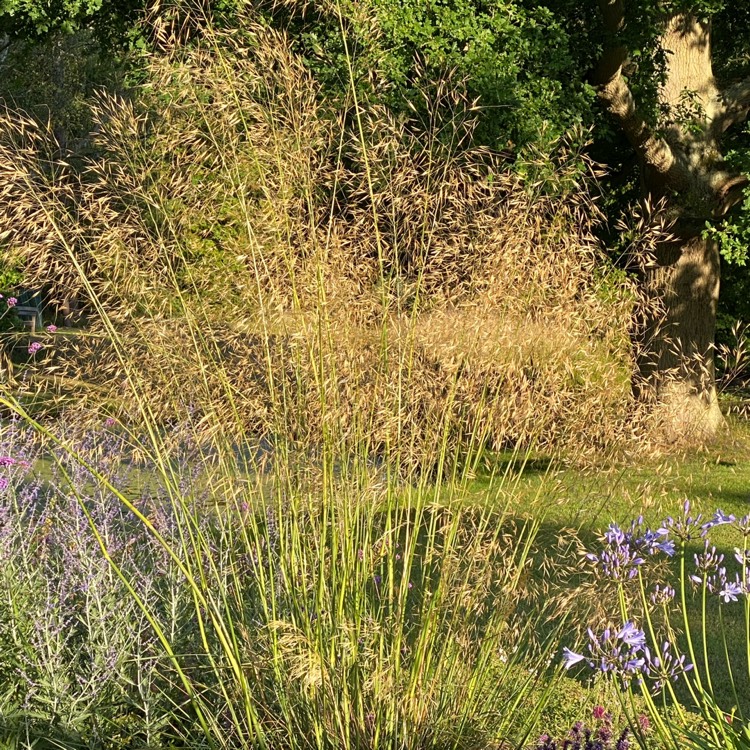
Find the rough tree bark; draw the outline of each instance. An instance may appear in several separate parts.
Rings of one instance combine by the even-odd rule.
[[[710,23],[686,14],[665,19],[660,42],[667,55],[666,76],[659,92],[659,104],[668,115],[659,129],[652,128],[641,105],[635,100],[622,69],[628,62],[628,50],[617,38],[624,25],[623,0],[599,0],[608,40],[595,74],[600,98],[620,125],[640,160],[643,201],[665,206],[673,238],[658,243],[653,258],[643,273],[646,292],[655,302],[641,340],[637,342],[639,371],[633,383],[638,396],[653,403],[669,438],[693,442],[709,440],[723,424],[715,386],[713,347],[719,286],[719,256],[717,242],[703,238],[701,231],[707,220],[722,217],[740,198],[747,179],[726,169],[719,146],[723,131],[745,118],[750,108],[750,81],[742,81],[721,91],[712,72]]]

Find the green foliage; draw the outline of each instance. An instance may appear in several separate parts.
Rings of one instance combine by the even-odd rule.
[[[729,218],[718,225],[707,225],[706,234],[719,240],[722,256],[729,263],[745,267],[748,257],[748,249],[750,245],[750,188],[745,193],[744,199],[738,210]]]
[[[20,285],[22,275],[18,263],[14,262],[9,253],[7,248],[0,244],[0,291],[4,296],[4,298],[11,296],[11,291]],[[8,309],[3,298],[0,302],[0,332],[6,331],[12,329],[19,320],[12,307]]]
[[[705,232],[707,236],[713,237],[719,241],[722,255],[725,261],[733,265],[745,266],[748,259],[748,250],[750,246],[750,187],[745,187],[742,201],[732,209],[731,213],[721,222],[714,224],[707,224]],[[746,128],[735,140],[734,147],[727,152],[726,161],[736,172],[748,175],[750,171],[750,148],[742,140],[750,140],[750,128]]]
[[[144,5],[143,0],[57,0],[57,2],[46,2],[42,0],[3,0],[0,4],[0,34],[16,38],[41,39],[55,32],[71,33],[85,29],[95,29],[100,40],[109,44],[122,43]]]
[[[315,11],[293,10],[287,18],[273,17],[288,29],[301,48],[312,70],[330,93],[346,98],[350,88],[348,66],[353,65],[353,80],[361,96],[386,103],[394,110],[421,109],[426,84],[444,79],[450,71],[453,85],[462,88],[471,99],[476,98],[481,113],[474,140],[503,148],[535,141],[542,131],[555,138],[575,123],[589,123],[593,90],[585,81],[584,72],[590,61],[573,36],[573,29],[585,27],[592,15],[571,5],[563,14],[546,5],[516,0],[458,0],[446,4],[437,0],[368,0],[364,3],[345,0],[338,5],[316,7]]]

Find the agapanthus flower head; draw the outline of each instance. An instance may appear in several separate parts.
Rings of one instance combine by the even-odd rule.
[[[750,549],[745,549],[741,550],[738,548],[734,548],[734,554],[735,558],[741,565],[745,566],[750,566]]]
[[[675,553],[675,544],[673,540],[669,539],[666,533],[663,529],[655,530],[648,529],[642,536],[634,540],[635,547],[651,555],[661,552],[672,557]]]
[[[705,586],[706,590],[712,594],[719,592],[724,588],[727,582],[727,575],[725,566],[719,566],[714,573],[710,573],[703,571],[700,575],[696,574],[689,575],[689,578],[695,587]]]
[[[644,632],[636,627],[633,623],[628,621],[623,626],[621,630],[616,635],[616,637],[631,647],[635,647],[642,648],[645,644],[645,636]]]
[[[615,523],[610,523],[610,524],[606,532],[604,532],[603,537],[606,541],[608,543],[612,545],[620,545],[627,542],[625,532]]]
[[[668,641],[664,641],[661,647],[660,653],[652,656],[648,648],[645,649],[646,655],[646,662],[644,670],[654,681],[654,688],[658,693],[668,681],[676,682],[680,675],[693,669],[693,665],[686,661],[686,655],[673,655],[672,650],[672,644]]]
[[[624,580],[634,578],[637,574],[637,568],[646,561],[627,541],[619,544],[609,544],[598,554],[588,554],[587,558],[596,563],[604,577],[614,580]]]
[[[655,605],[662,605],[666,604],[674,599],[676,593],[674,588],[665,584],[663,587],[657,584],[649,597],[650,601]]]
[[[743,595],[746,591],[739,579],[737,575],[734,582],[725,581],[723,586],[719,592],[720,597],[724,603],[737,602],[739,596]]]
[[[658,531],[666,536],[673,535],[674,537],[683,541],[687,541],[699,535],[705,535],[706,532],[701,524],[702,520],[702,514],[692,516],[690,512],[691,507],[689,500],[685,500],[682,513],[678,518],[668,517],[664,520]]]
[[[724,555],[717,552],[716,546],[709,547],[709,543],[707,539],[704,544],[704,551],[700,554],[694,554],[694,560],[697,572],[708,574],[715,572],[724,560]]]

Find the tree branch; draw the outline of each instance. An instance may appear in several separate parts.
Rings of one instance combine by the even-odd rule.
[[[624,9],[623,0],[598,0],[606,33],[610,39],[594,71],[594,82],[597,86],[598,96],[608,110],[618,121],[630,143],[640,158],[670,187],[679,189],[689,182],[689,175],[667,142],[662,138],[655,136],[647,122],[639,112],[633,95],[622,72],[628,57],[628,50],[616,41],[616,37],[624,22]]]
[[[720,134],[733,125],[744,120],[750,110],[750,77],[726,88],[720,95],[722,105],[712,124],[715,131]]]
[[[736,173],[718,172],[712,176],[711,182],[718,199],[718,204],[716,214],[717,217],[723,216],[729,212],[733,207],[743,200],[745,188],[750,184],[750,178],[744,174],[738,175]]]

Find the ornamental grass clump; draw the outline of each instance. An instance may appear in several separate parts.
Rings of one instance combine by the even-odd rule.
[[[334,110],[287,39],[248,10],[240,28],[222,32],[201,21],[199,34],[180,36],[191,20],[152,29],[155,48],[144,60],[143,86],[127,98],[102,94],[94,104],[95,140],[83,160],[62,157],[53,131],[22,112],[0,112],[0,233],[22,254],[30,286],[44,285],[52,297],[78,294],[87,328],[62,335],[15,367],[0,404],[32,429],[42,457],[3,489],[13,561],[3,598],[1,667],[11,687],[1,717],[9,737],[68,745],[344,750],[433,750],[524,745],[555,685],[553,657],[564,618],[551,617],[543,593],[555,571],[540,581],[531,572],[538,523],[511,515],[500,501],[475,508],[466,501],[468,483],[488,448],[569,447],[579,455],[609,448],[631,431],[630,349],[627,324],[633,289],[624,277],[602,272],[593,230],[598,215],[589,190],[596,174],[581,148],[581,133],[555,142],[550,153],[528,152],[526,168],[512,171],[499,155],[469,148],[473,106],[440,85],[438,108],[454,112],[449,129],[394,117],[355,98],[346,110]],[[50,647],[37,649],[37,622]],[[36,483],[38,494],[29,505],[22,497]],[[34,473],[53,461],[52,477]]]
[[[4,430],[0,506],[0,603],[0,669],[6,688],[0,701],[0,738],[28,747],[47,740],[61,747],[157,747],[178,743],[184,747],[257,748],[465,748],[526,741],[555,682],[549,664],[557,642],[554,624],[542,635],[530,571],[537,524],[515,520],[504,512],[466,508],[455,487],[431,492],[426,484],[396,494],[394,484],[324,462],[322,474],[291,462],[254,474],[222,445],[187,422],[153,434],[135,433],[108,419],[87,426],[58,424],[56,435],[24,415],[35,431],[14,424]]]
[[[29,286],[45,288],[59,303],[76,296],[89,325],[85,335],[59,337],[54,354],[39,352],[33,378],[16,376],[18,388],[43,389],[70,408],[103,402],[124,419],[139,419],[132,379],[156,418],[179,420],[185,402],[205,412],[223,411],[223,424],[261,442],[283,436],[301,452],[318,452],[324,432],[342,439],[341,454],[366,448],[373,458],[399,463],[402,474],[437,471],[435,445],[447,438],[446,458],[463,460],[479,437],[491,448],[542,446],[581,457],[619,448],[643,426],[633,418],[629,316],[635,299],[632,283],[607,267],[593,234],[600,217],[594,198],[597,169],[586,157],[581,132],[556,140],[547,151],[529,149],[512,165],[496,154],[470,146],[477,113],[450,80],[430,83],[424,104],[431,116],[399,119],[366,101],[330,101],[286,37],[267,26],[248,4],[233,30],[214,29],[204,18],[182,17],[148,30],[156,45],[143,59],[143,84],[126,98],[102,93],[92,104],[93,148],[77,159],[62,155],[54,131],[21,112],[0,112],[0,231],[21,257]],[[126,372],[118,347],[139,361],[136,373]],[[184,29],[200,30],[185,40]]]
[[[609,625],[588,628],[588,643],[583,651],[563,650],[563,662],[567,669],[579,665],[612,678],[620,687],[626,703],[632,705],[635,694],[643,695],[661,740],[668,747],[731,748],[746,747],[749,736],[747,690],[750,679],[750,558],[748,551],[750,516],[739,519],[718,509],[710,519],[694,513],[686,500],[679,515],[667,518],[655,529],[646,527],[641,516],[625,529],[613,523],[601,537],[601,548],[586,555],[606,605],[599,611],[599,620]],[[710,537],[717,527],[722,527],[723,538],[732,533],[737,544],[731,557],[719,550]],[[701,723],[697,726],[687,709],[700,713]],[[662,710],[671,705],[669,720]]]

